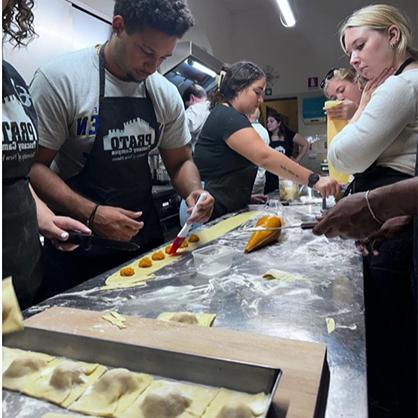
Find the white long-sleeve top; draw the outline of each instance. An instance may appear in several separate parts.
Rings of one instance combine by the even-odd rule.
[[[379,166],[385,166],[406,174],[414,175],[418,138],[418,70],[409,70],[397,76],[391,76],[380,86],[375,90],[368,104],[357,121],[350,123],[338,134],[334,138],[328,150],[328,160],[340,171],[351,174],[363,172],[375,162]]]

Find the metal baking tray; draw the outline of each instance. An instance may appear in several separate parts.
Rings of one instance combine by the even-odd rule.
[[[261,392],[268,394],[268,407],[265,413],[259,418],[266,418],[279,383],[280,378],[282,373],[280,369],[218,358],[212,358],[159,349],[152,348],[107,340],[28,327],[21,332],[3,336],[3,345],[8,347],[41,352],[70,359],[101,364],[112,367],[123,367],[133,371],[141,372],[181,381],[191,382],[207,386],[222,387],[237,391],[255,394]]]

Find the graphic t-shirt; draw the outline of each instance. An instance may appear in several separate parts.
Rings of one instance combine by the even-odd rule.
[[[32,100],[25,82],[13,67],[8,63],[3,60],[2,106],[2,148],[3,170],[3,179],[12,179],[23,178],[27,176],[32,165],[38,142],[38,136],[36,128],[36,114],[34,109]]]

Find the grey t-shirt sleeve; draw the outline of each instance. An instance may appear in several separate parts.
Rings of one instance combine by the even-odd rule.
[[[164,125],[163,132],[159,147],[166,149],[172,149],[179,148],[189,143],[191,139],[191,135],[187,126],[183,102],[177,88],[171,82],[159,75],[150,77],[150,83],[152,87],[149,91],[156,111],[158,120]]]
[[[29,87],[38,117],[39,143],[43,147],[58,151],[64,143],[68,135],[68,106],[63,99],[62,95],[53,87],[52,83],[48,80],[43,72],[38,69],[35,74],[33,79]]]

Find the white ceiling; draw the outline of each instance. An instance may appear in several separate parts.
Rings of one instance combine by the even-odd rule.
[[[233,13],[242,11],[247,10],[258,9],[270,6],[272,1],[273,0],[221,0],[229,11]]]

